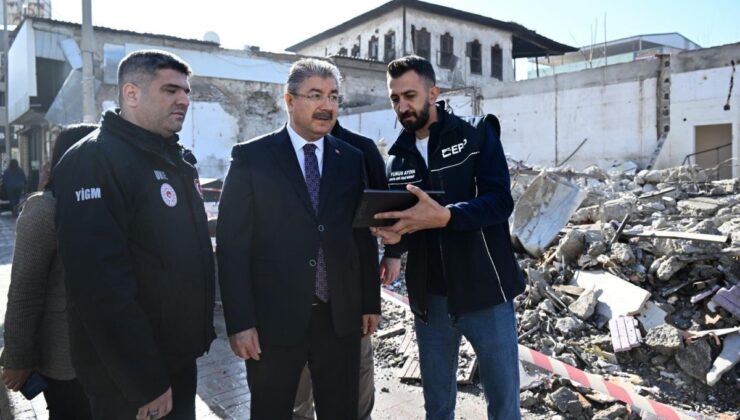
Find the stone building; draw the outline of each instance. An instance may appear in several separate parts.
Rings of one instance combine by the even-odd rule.
[[[320,57],[339,55],[386,63],[397,57],[413,53],[429,59],[434,65],[440,88],[480,87],[499,82],[515,81],[513,59],[557,55],[578,49],[554,41],[516,23],[506,22],[448,7],[415,0],[393,0],[387,3],[287,48],[287,50],[301,54]]]

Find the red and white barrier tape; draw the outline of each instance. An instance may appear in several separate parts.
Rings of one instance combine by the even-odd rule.
[[[537,351],[519,344],[519,360],[528,362],[555,374],[571,380],[591,389],[602,393],[639,409],[646,411],[663,419],[670,420],[692,420],[700,417],[690,415],[683,411],[646,398],[613,382],[609,381],[598,375],[588,373],[575,367],[571,366]],[[382,294],[384,298],[395,303],[408,308],[408,298],[381,287]]]

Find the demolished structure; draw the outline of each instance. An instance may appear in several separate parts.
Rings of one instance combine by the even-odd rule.
[[[690,166],[638,171],[635,165],[627,164],[608,172],[593,166],[579,172],[565,168],[541,170],[510,162],[513,194],[517,202],[512,219],[512,241],[518,247],[520,264],[528,279],[527,291],[517,299],[520,354],[524,369],[522,376],[522,407],[532,413],[565,418],[684,418],[708,416],[715,418],[737,418],[740,413],[736,400],[740,376],[736,365],[740,357],[740,287],[740,179],[716,180],[716,171]],[[383,336],[385,329],[400,329],[404,318],[386,321],[377,341],[378,355],[396,369],[400,378],[413,378],[413,349],[395,346],[404,334]],[[475,364],[473,351],[463,352],[458,379],[461,384],[473,377],[468,367]],[[395,302],[403,301],[403,282],[396,282],[385,295],[395,294]],[[404,331],[410,335],[413,326],[407,323]]]

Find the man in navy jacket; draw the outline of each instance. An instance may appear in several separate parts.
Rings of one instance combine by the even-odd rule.
[[[515,258],[509,236],[508,218],[513,209],[508,168],[499,137],[498,122],[491,115],[475,128],[444,109],[443,103],[435,104],[439,93],[432,64],[420,57],[409,56],[392,61],[388,67],[388,83],[391,102],[404,130],[390,150],[387,167],[389,188],[405,188],[419,198],[419,204],[404,211],[377,214],[376,218],[399,219],[393,226],[373,230],[388,246],[386,256],[408,252],[406,279],[411,308],[414,312],[427,419],[451,419],[454,415],[456,391],[456,372],[460,338],[464,336],[471,342],[478,358],[481,379],[488,404],[488,419],[520,419],[516,322],[512,299],[524,290],[524,281]],[[443,203],[434,200],[422,190],[444,190]],[[394,264],[398,260],[386,259],[383,264]]]

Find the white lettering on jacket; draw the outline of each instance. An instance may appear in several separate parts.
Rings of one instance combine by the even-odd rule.
[[[83,188],[75,192],[77,202],[95,199],[101,199],[101,188]]]
[[[410,170],[396,171],[391,171],[390,176],[390,180],[393,181],[402,181],[407,180],[414,179],[416,175],[416,170],[414,169],[408,169]]]
[[[447,158],[456,154],[460,153],[466,145],[467,141],[466,138],[465,140],[464,138],[462,142],[447,148],[443,149],[442,149],[441,153],[443,158]]]
[[[168,179],[165,172],[157,170],[154,170],[155,178],[158,180],[168,180]]]

